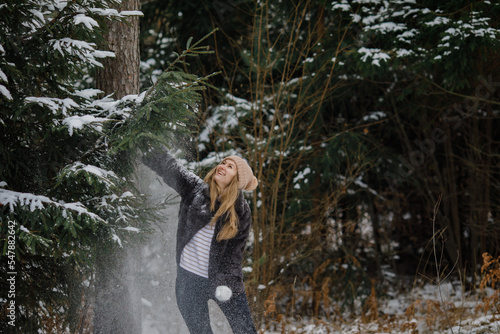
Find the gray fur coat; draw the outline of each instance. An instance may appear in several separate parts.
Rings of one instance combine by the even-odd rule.
[[[181,198],[178,221],[176,253],[177,264],[179,264],[182,251],[187,244],[196,233],[210,222],[214,214],[210,209],[209,187],[202,179],[187,170],[184,166],[180,165],[170,153],[165,152],[143,158],[143,162],[160,176],[171,187],[179,194]],[[251,225],[251,211],[241,192],[235,204],[235,208],[239,218],[238,234],[230,240],[217,241],[216,237],[223,226],[222,216],[216,223],[214,237],[211,243],[208,274],[211,292],[214,296],[217,286],[229,286],[234,296],[245,292],[243,281],[242,267],[243,255]],[[217,210],[219,203],[214,210]]]

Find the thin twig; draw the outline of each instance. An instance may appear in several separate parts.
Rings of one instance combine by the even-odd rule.
[[[441,287],[440,270],[440,262],[437,257],[436,234],[436,219],[440,203],[441,203],[442,194],[440,194],[434,207],[433,218],[432,217],[433,229],[433,248],[436,270],[436,281],[441,302],[444,303],[444,299],[442,293]],[[451,321],[448,316],[447,312],[445,310],[444,314],[448,323],[451,333],[454,334],[453,327],[452,329]],[[445,280],[447,276],[446,275]]]

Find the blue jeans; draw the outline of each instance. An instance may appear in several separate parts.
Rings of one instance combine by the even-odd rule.
[[[218,301],[215,296],[211,296],[208,281],[209,280],[178,267],[176,283],[176,294],[177,302],[180,312],[184,319],[191,334],[213,334],[210,324],[208,301],[210,299],[214,300],[222,310],[228,321],[234,334],[257,334],[251,315],[246,294],[233,295],[230,300],[223,302]]]

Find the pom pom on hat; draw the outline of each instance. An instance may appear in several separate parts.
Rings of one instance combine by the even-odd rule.
[[[232,155],[225,158],[232,160],[236,163],[237,167],[238,179],[238,188],[243,190],[252,191],[257,187],[258,183],[257,178],[253,174],[251,167],[248,165],[247,161],[240,157]]]

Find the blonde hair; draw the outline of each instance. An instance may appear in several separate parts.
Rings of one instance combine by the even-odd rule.
[[[210,211],[215,211],[216,200],[220,198],[220,202],[221,204],[211,221],[213,226],[220,217],[225,217],[226,222],[217,236],[217,241],[233,239],[232,238],[237,234],[239,219],[235,209],[235,204],[239,196],[238,181],[238,173],[221,194],[221,188],[217,184],[214,177],[217,167],[215,167],[207,174],[204,180],[209,186],[210,192]]]

